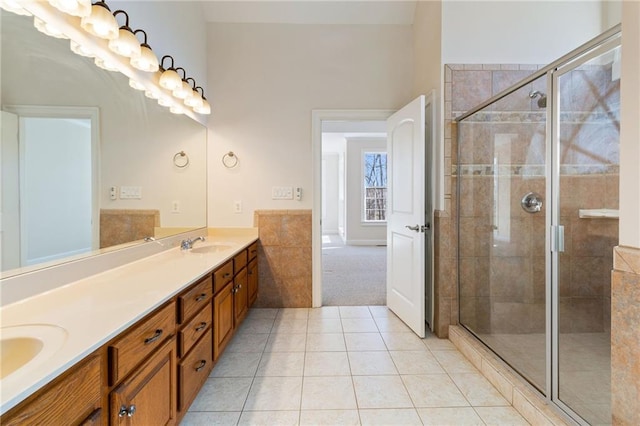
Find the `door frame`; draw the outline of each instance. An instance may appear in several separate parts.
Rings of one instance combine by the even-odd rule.
[[[312,307],[322,307],[322,228],[321,224],[322,210],[322,121],[385,121],[396,111],[392,110],[371,110],[363,109],[361,110],[311,110],[312,127],[312,192],[313,196],[312,211]]]

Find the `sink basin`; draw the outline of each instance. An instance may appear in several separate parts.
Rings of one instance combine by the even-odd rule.
[[[197,246],[191,249],[192,254],[193,253],[212,253],[227,250],[232,248],[232,246],[224,244],[209,244],[207,245]]]
[[[67,336],[67,332],[63,329],[57,326],[42,324],[34,324],[0,328],[0,380],[16,372],[22,368],[28,365],[32,366],[42,361],[46,360],[62,346]]]

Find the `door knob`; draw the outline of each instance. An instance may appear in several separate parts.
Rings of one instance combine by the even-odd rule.
[[[420,225],[411,226],[407,225],[408,226],[404,226],[408,229],[416,232],[420,232]]]

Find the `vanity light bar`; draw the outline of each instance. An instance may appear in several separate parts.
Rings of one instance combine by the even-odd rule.
[[[129,15],[123,10],[112,11],[104,0],[98,0],[93,3],[89,0],[49,0],[43,4],[32,0],[0,0],[0,7],[13,13],[30,16],[34,16],[34,24],[38,30],[53,37],[70,39],[70,48],[76,54],[94,59],[95,65],[110,71],[119,71],[131,77],[135,73],[132,68],[145,72],[152,73],[152,79],[140,78],[145,84],[130,78],[130,86],[137,90],[144,90],[147,97],[158,100],[161,105],[169,107],[171,112],[177,114],[211,114],[211,107],[204,95],[204,91],[193,78],[187,76],[186,69],[175,66],[173,57],[165,54],[160,62],[147,41],[147,33],[141,29],[132,30],[129,24]],[[129,59],[129,64],[125,65],[112,54],[100,54],[104,43],[115,54]],[[100,40],[83,37],[76,28],[96,37]],[[125,15],[124,25],[120,26],[115,18],[119,15]],[[170,67],[164,68],[165,58],[170,60]],[[144,40],[140,42],[138,33],[144,34]],[[57,11],[68,16],[58,18]],[[62,32],[55,28],[59,22]],[[182,69],[182,76],[176,71]]]

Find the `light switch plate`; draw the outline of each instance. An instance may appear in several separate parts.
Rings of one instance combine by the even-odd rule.
[[[272,199],[275,200],[293,200],[293,187],[289,186],[275,186],[273,187],[272,188]]]
[[[120,199],[142,199],[142,187],[138,186],[121,186],[120,189]]]

